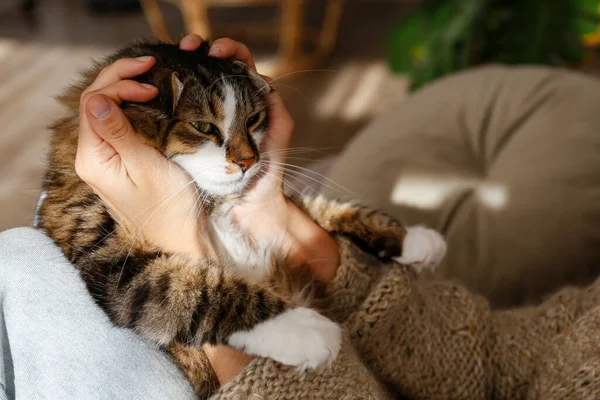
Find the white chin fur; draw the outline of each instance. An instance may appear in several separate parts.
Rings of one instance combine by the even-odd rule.
[[[202,189],[216,196],[225,196],[238,194],[245,188],[248,183],[250,178],[256,173],[258,166],[254,166],[244,174],[240,171],[239,173],[231,174],[226,173],[225,151],[212,143],[208,143],[193,154],[183,154],[175,156],[172,160],[182,167],[186,171],[195,179],[197,185]]]
[[[196,177],[194,177],[198,186],[202,189],[211,194],[218,196],[227,196],[239,194],[245,187],[247,183],[247,179],[239,179],[234,181],[228,182],[218,182],[210,181],[206,179],[201,180]]]
[[[262,322],[249,331],[237,332],[231,335],[228,341],[229,345],[244,352],[270,358],[287,365],[296,366],[300,370],[319,367],[328,365],[336,359],[341,346],[341,329],[337,324],[309,308],[296,308],[285,312],[272,319]]]

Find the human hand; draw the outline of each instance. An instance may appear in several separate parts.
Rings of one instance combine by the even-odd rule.
[[[273,92],[265,96],[268,105],[269,125],[267,134],[261,149],[261,161],[264,172],[261,177],[245,194],[242,198],[235,200],[230,212],[240,229],[252,236],[255,242],[268,244],[277,243],[282,253],[286,254],[287,260],[296,265],[308,265],[316,278],[324,282],[330,281],[335,275],[339,261],[339,256],[336,241],[286,198],[283,192],[283,177],[287,151],[294,128],[294,123],[278,93]],[[254,61],[248,48],[244,44],[225,38],[214,41],[211,46],[209,54],[219,58],[233,58],[243,62],[256,71]],[[182,40],[180,47],[185,50],[196,50],[202,42],[202,37],[191,35]],[[266,81],[271,82],[271,78],[265,77]]]
[[[207,238],[203,215],[192,210],[197,189],[190,177],[177,165],[169,161],[155,149],[141,142],[119,105],[122,101],[145,102],[158,95],[157,88],[128,79],[148,71],[157,61],[151,57],[135,59],[122,59],[105,68],[83,93],[80,102],[80,119],[79,138],[75,166],[78,176],[89,185],[108,207],[116,220],[139,233],[141,238],[167,251],[185,253],[194,258],[214,257],[214,252]],[[199,240],[199,235],[203,235],[203,240]]]

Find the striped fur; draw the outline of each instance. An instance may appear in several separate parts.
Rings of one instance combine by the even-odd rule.
[[[137,79],[159,87],[159,98],[144,104],[123,104],[124,111],[144,141],[174,160],[212,147],[222,153],[224,168],[219,173],[227,177],[237,160],[260,156],[258,150],[267,125],[266,105],[262,94],[268,89],[261,79],[239,63],[208,57],[206,45],[194,52],[184,52],[171,45],[137,44],[116,53],[84,73],[81,82],[69,88],[59,99],[72,113],[53,126],[49,166],[43,185],[47,195],[40,209],[40,228],[60,246],[67,257],[79,270],[92,296],[116,325],[127,327],[163,346],[189,379],[200,398],[206,398],[217,386],[214,374],[199,346],[204,343],[229,344],[233,336],[239,344],[257,327],[264,328],[298,306],[291,300],[306,277],[292,276],[275,254],[265,253],[267,275],[261,280],[249,280],[232,268],[215,261],[192,262],[181,255],[166,253],[148,244],[135,233],[116,223],[105,205],[75,173],[74,163],[77,144],[79,99],[83,90],[94,80],[102,68],[120,58],[150,55],[157,57],[157,66]],[[406,231],[394,220],[381,213],[358,206],[316,198],[298,200],[301,207],[329,232],[348,236],[368,250],[384,258],[400,256]],[[333,336],[324,341],[318,360],[335,358],[340,345],[335,342],[336,328],[304,310],[293,315],[310,315]],[[219,193],[207,192],[203,178],[191,173],[210,206],[208,210],[216,218],[227,197]],[[211,121],[219,130],[208,134],[195,131],[189,124],[194,121]],[[238,184],[223,184],[229,194],[242,191],[249,178]],[[293,364],[310,366],[316,361],[294,359]],[[235,100],[235,115],[227,110],[232,108],[232,94]],[[248,251],[258,251],[249,243]]]

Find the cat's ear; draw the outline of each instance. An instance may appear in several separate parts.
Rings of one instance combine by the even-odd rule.
[[[180,79],[178,73],[170,69],[164,68],[157,68],[154,72],[150,79],[150,83],[156,86],[159,90],[159,95],[158,100],[162,111],[171,116],[179,104],[185,86]]]
[[[184,88],[184,84],[180,81],[178,72],[173,72],[171,75],[171,85],[173,101],[172,102],[172,110],[174,111],[179,103],[180,98]]]
[[[234,64],[239,67],[245,72],[247,73],[251,80],[254,85],[259,89],[259,93],[264,95],[270,93],[272,90],[272,88],[268,82],[259,74],[253,69],[246,64],[240,61],[236,60]]]

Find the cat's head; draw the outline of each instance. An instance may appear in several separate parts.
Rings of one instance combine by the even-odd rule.
[[[217,59],[208,56],[208,45],[204,45],[195,52],[180,51],[176,46],[161,44],[157,45],[139,44],[119,52],[114,58],[150,55],[156,57],[157,63],[150,71],[136,79],[158,86],[159,96],[150,102],[139,104],[124,104],[124,110],[136,129],[170,159],[178,164],[192,176],[200,188],[214,196],[228,196],[240,193],[259,171],[260,147],[267,130],[267,107],[263,96],[271,90],[269,85],[261,76],[239,61]]]

